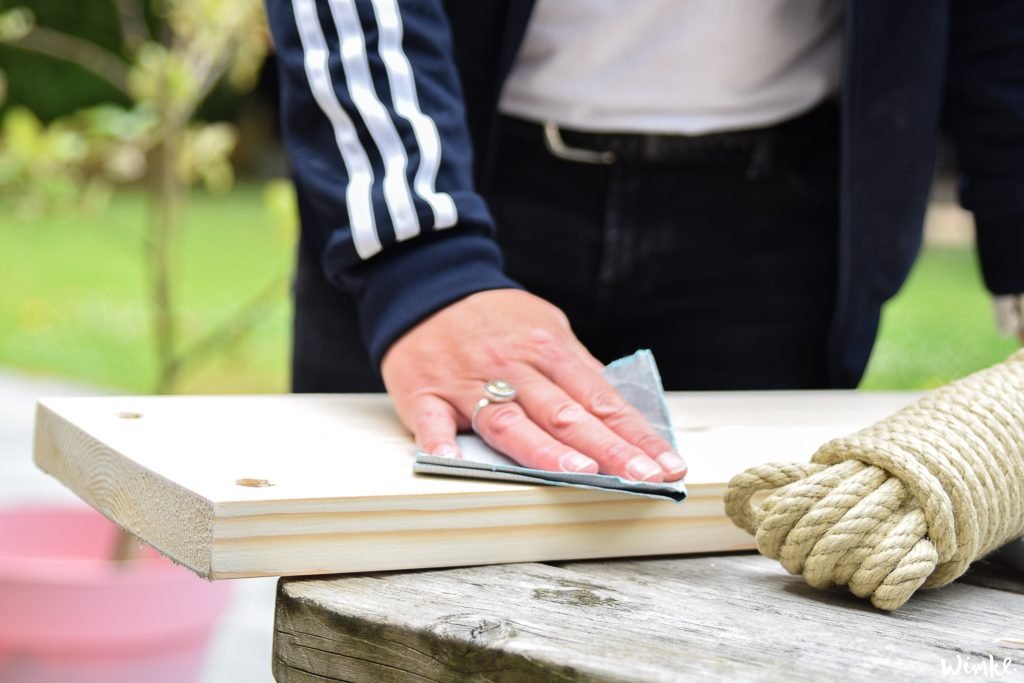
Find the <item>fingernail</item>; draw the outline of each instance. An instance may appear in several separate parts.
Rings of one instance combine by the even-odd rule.
[[[439,457],[459,459],[461,456],[457,448],[453,444],[445,443],[437,446],[432,454]]]
[[[662,453],[655,458],[656,461],[666,473],[675,475],[683,472],[688,468],[683,458],[675,452],[668,451]]]
[[[636,457],[627,463],[625,470],[628,476],[633,479],[641,481],[661,481],[663,477],[663,472],[661,468],[648,458],[642,457]]]
[[[596,462],[579,453],[573,452],[568,452],[559,459],[559,466],[564,471],[579,473],[585,472],[588,473],[597,473],[599,468]]]

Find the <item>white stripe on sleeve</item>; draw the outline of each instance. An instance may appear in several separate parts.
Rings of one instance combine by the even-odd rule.
[[[378,26],[380,55],[387,69],[396,111],[410,123],[420,151],[420,161],[414,179],[414,190],[430,207],[435,217],[435,229],[450,227],[457,223],[457,212],[454,200],[446,193],[436,191],[436,178],[441,158],[441,141],[434,121],[423,113],[418,102],[413,71],[402,48],[403,28],[397,0],[372,0]]]
[[[353,242],[358,255],[365,260],[382,250],[374,219],[371,193],[374,177],[368,156],[360,143],[354,124],[337,99],[330,76],[328,63],[329,53],[317,13],[315,0],[292,0],[293,9],[300,38],[303,46],[305,71],[315,100],[332,125],[336,142],[349,178],[345,196]]]
[[[420,227],[406,176],[408,161],[405,148],[387,110],[375,92],[366,51],[366,42],[354,0],[329,0],[330,10],[339,34],[341,59],[350,96],[382,156],[384,164],[383,190],[398,242],[419,235]]]

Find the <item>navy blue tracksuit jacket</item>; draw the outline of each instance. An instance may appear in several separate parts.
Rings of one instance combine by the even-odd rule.
[[[491,216],[476,188],[487,179],[494,138],[497,100],[527,26],[534,0],[268,0],[268,11],[281,72],[283,128],[297,186],[315,214],[304,221],[305,237],[320,251],[327,280],[356,298],[363,337],[375,364],[397,337],[433,312],[473,292],[517,285],[503,274]],[[832,382],[849,386],[860,376],[871,349],[880,304],[898,291],[918,250],[940,127],[949,129],[962,171],[961,202],[975,214],[981,268],[988,288],[997,295],[1024,291],[1024,1],[1009,0],[848,0],[842,98],[842,172],[838,295],[830,351]]]

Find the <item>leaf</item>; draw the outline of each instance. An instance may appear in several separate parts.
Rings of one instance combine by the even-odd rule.
[[[107,138],[124,143],[138,143],[153,133],[159,123],[152,109],[144,107],[136,107],[129,109],[113,104],[102,104],[81,110],[74,115],[87,130],[90,137],[97,138]]]
[[[199,168],[199,175],[206,189],[211,192],[217,194],[222,194],[230,190],[234,182],[234,174],[232,166],[228,161],[221,161],[219,162],[207,164]]]
[[[264,207],[271,218],[275,235],[288,245],[293,245],[298,241],[299,219],[296,192],[293,184],[289,179],[280,178],[269,181],[264,185],[262,193]]]
[[[234,150],[237,143],[237,132],[234,125],[222,122],[210,124],[195,124],[189,128],[179,148],[177,162],[177,173],[182,182],[193,183],[200,179],[209,190],[216,192],[228,190],[234,181],[234,175],[229,156]]]
[[[161,44],[150,41],[140,47],[136,62],[129,71],[128,80],[129,93],[137,103],[145,103],[158,112],[177,114],[191,103],[199,90],[201,74],[195,73],[186,55],[180,51],[170,51]]]
[[[108,149],[103,157],[103,168],[107,176],[118,182],[129,182],[142,179],[148,169],[148,163],[145,155],[139,147],[132,145],[124,144],[114,146]]]
[[[18,40],[31,32],[35,25],[35,14],[25,7],[17,7],[0,13],[0,42],[8,42]]]
[[[49,162],[64,166],[72,166],[85,160],[89,150],[89,146],[80,132],[55,123],[47,128],[43,136],[43,141],[45,145],[45,157]]]
[[[10,109],[4,118],[2,130],[4,146],[21,157],[30,158],[38,151],[41,146],[43,126],[39,119],[31,111],[24,107],[18,106]]]

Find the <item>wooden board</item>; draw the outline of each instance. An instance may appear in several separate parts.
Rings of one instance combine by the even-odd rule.
[[[535,681],[853,681],[1024,680],[1024,580],[1007,569],[1000,575],[980,565],[959,581],[937,591],[921,591],[895,613],[882,613],[841,588],[823,591],[808,587],[801,577],[789,576],[777,562],[755,554],[704,557],[567,563],[559,566],[525,564],[317,579],[282,579],[279,584],[275,624],[273,671],[278,683],[324,683],[330,681],[460,681],[485,683]],[[968,585],[964,579],[983,573],[1002,577],[1003,590]],[[965,664],[977,674],[964,673]]]
[[[612,493],[416,475],[411,472],[414,444],[397,420],[386,397],[379,395],[222,397],[120,397],[43,399],[37,410],[35,462],[100,511],[165,554],[207,578],[273,575],[300,575],[512,562],[736,550],[752,547],[752,539],[724,517],[722,498],[728,478],[752,464],[774,460],[806,460],[822,442],[872,423],[911,401],[915,395],[842,392],[675,393],[668,398],[679,442],[690,465],[688,501],[679,504]]]

